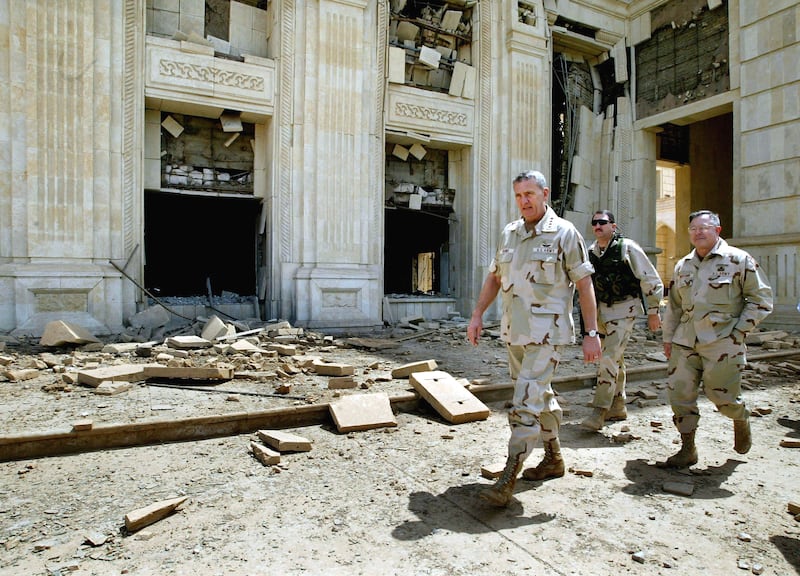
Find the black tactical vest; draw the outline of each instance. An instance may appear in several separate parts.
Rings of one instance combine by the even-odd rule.
[[[635,276],[628,263],[622,259],[622,235],[615,233],[601,257],[597,257],[593,251],[589,252],[590,260],[596,270],[592,277],[597,301],[610,305],[634,297],[641,298],[640,280]]]

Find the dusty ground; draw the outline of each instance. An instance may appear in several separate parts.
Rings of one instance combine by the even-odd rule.
[[[0,574],[321,574],[473,575],[522,574],[797,574],[800,570],[800,522],[787,512],[788,501],[800,501],[800,450],[779,446],[783,438],[800,438],[800,390],[797,385],[798,356],[757,361],[747,372],[749,406],[764,414],[753,420],[754,448],[744,457],[732,451],[732,425],[703,398],[698,444],[701,462],[690,470],[668,471],[653,466],[677,449],[662,379],[630,382],[629,419],[589,435],[576,426],[589,412],[590,390],[565,385],[559,396],[566,413],[561,435],[567,465],[585,476],[571,472],[557,481],[517,483],[516,502],[506,510],[485,506],[476,495],[491,482],[480,475],[481,466],[503,459],[508,433],[504,402],[491,402],[492,414],[486,421],[450,425],[425,404],[415,413],[397,413],[398,427],[339,435],[331,421],[289,430],[313,440],[312,452],[282,455],[280,466],[262,466],[247,450],[255,434],[0,463]],[[336,398],[322,377],[302,373],[290,378],[292,398],[165,389],[140,384],[123,394],[104,398],[81,386],[59,386],[60,376],[47,367],[30,381],[0,381],[0,416],[3,435],[67,428],[78,419],[89,418],[102,425],[326,402]],[[407,392],[408,381],[389,379],[392,367],[435,357],[440,369],[459,377],[495,383],[508,382],[504,351],[497,341],[486,337],[476,350],[464,342],[464,330],[453,326],[385,349],[344,348],[331,342],[299,343],[302,352],[356,365],[356,380],[367,388],[338,393]],[[123,516],[130,511],[179,494],[190,496],[180,511],[132,535],[123,530]],[[80,350],[60,350],[64,369],[133,361],[153,361]],[[0,355],[14,361],[3,369],[28,367],[44,350],[10,343]],[[238,379],[215,386],[226,391],[273,393],[281,378],[258,381]],[[659,345],[639,334],[629,353],[629,366],[654,364],[646,357],[660,351]],[[568,349],[558,375],[586,373],[577,346]],[[266,372],[279,366],[275,360],[248,360],[236,369]],[[671,481],[692,487],[692,496],[675,495],[664,488]],[[658,397],[647,400],[636,394],[652,390]]]

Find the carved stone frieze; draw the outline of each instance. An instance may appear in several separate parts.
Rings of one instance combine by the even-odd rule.
[[[162,58],[159,63],[159,68],[162,75],[189,80],[199,80],[232,87],[239,89],[263,92],[265,83],[263,77],[251,75],[207,65],[189,64],[183,62]]]
[[[398,130],[409,130],[422,132],[446,141],[472,143],[475,111],[473,101],[430,92],[411,87],[391,85],[389,89],[389,102],[387,128]]]

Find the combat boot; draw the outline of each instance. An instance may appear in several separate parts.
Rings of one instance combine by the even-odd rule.
[[[558,438],[548,441],[544,441],[543,445],[545,453],[541,462],[535,467],[524,470],[523,477],[527,480],[542,480],[564,476],[565,472],[564,462],[561,455],[560,442]]]
[[[684,468],[698,463],[698,455],[695,444],[695,436],[696,430],[688,433],[681,433],[682,445],[681,449],[675,454],[667,459],[660,467],[667,468]]]
[[[621,421],[627,419],[627,412],[625,402],[621,395],[616,395],[613,400],[612,404],[605,417],[606,421]]]
[[[501,507],[505,507],[509,504],[517,478],[523,463],[521,459],[521,455],[508,456],[504,470],[494,485],[484,490],[480,494],[480,498],[495,506]]]
[[[608,409],[595,407],[593,413],[580,424],[581,428],[588,431],[598,431],[603,427],[607,417]]]
[[[741,454],[745,454],[750,450],[752,442],[751,441],[751,432],[749,418],[746,418],[741,420],[734,420],[734,431],[735,441],[734,448],[737,453]]]

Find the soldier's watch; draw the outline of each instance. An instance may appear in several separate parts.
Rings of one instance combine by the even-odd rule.
[[[597,330],[593,329],[583,333],[584,336],[595,337],[599,336],[599,334]]]

